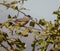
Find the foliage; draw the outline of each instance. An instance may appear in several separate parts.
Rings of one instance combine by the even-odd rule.
[[[14,25],[13,21],[15,18],[15,21],[18,17],[20,11],[23,15],[24,14],[25,17],[27,15],[23,12],[20,10],[26,10],[26,8],[20,7],[22,8],[17,8],[19,7],[14,4],[19,4],[17,3],[21,4],[21,6],[25,3],[23,2],[27,0],[18,0],[20,1],[16,0],[15,0],[9,3],[7,3],[7,0],[5,1],[2,2],[4,3],[0,3],[0,4],[4,6],[8,9],[10,8],[14,10],[14,11],[17,10],[18,12],[18,14],[13,17],[9,14],[7,17],[8,19],[9,20],[2,23],[0,23],[0,30],[1,28],[0,33],[0,42],[1,48],[2,46],[5,50],[10,51],[10,50],[15,51],[23,51],[26,47],[26,46],[25,42],[23,42],[19,39],[21,38],[14,38],[9,36],[9,33],[7,33],[10,31],[12,36],[14,36],[16,34],[18,36],[28,37],[29,32],[31,35],[31,33],[35,35],[34,38],[34,40],[33,40],[31,45],[33,49],[31,50],[34,51],[35,51],[35,48],[38,47],[37,50],[38,51],[38,50],[45,51],[46,51],[49,45],[49,44],[53,44],[54,45],[52,49],[50,49],[50,51],[54,51],[52,50],[56,51],[54,50],[58,51],[60,48],[59,44],[60,46],[60,9],[59,11],[60,8],[56,11],[53,12],[53,14],[57,15],[56,19],[55,19],[53,24],[51,21],[49,22],[44,19],[37,20],[37,19],[29,21],[31,22],[29,23],[28,21],[29,25],[27,28],[27,26],[23,26],[23,30],[20,23],[15,23]],[[4,44],[3,46],[3,42],[6,42],[10,47],[10,49],[8,49]],[[9,28],[8,32],[4,32],[3,30],[2,32],[3,27],[7,28],[8,30]],[[34,25],[36,25],[40,28],[34,28],[37,26]],[[15,45],[16,47],[17,48],[14,47]],[[19,30],[21,31],[18,31]]]

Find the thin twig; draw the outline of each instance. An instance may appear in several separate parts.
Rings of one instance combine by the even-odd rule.
[[[11,35],[13,35],[13,29],[11,32]]]
[[[40,24],[36,23],[42,30],[44,30],[42,26]]]
[[[25,13],[19,10],[16,10],[21,13],[25,16],[27,16]]]
[[[19,10],[16,16],[17,18],[19,15]]]
[[[41,31],[41,29],[39,29],[29,26],[23,26],[27,28],[38,30]]]
[[[31,21],[34,21],[42,30],[43,31],[44,31],[43,27],[39,24],[33,20]]]
[[[7,4],[1,3],[0,4],[6,6],[7,6]]]

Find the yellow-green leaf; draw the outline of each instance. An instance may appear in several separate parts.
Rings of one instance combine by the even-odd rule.
[[[12,26],[8,29],[11,31],[15,29],[14,28],[16,27]]]
[[[3,35],[0,35],[0,42],[2,42],[4,37]]]
[[[10,24],[8,23],[10,22],[4,22],[4,24],[3,22],[4,26],[8,28]]]
[[[24,4],[24,0],[22,0],[22,4]]]
[[[35,26],[35,22],[31,21],[30,24],[30,26],[34,27]]]

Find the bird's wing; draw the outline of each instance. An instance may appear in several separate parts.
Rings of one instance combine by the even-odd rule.
[[[16,19],[15,22],[25,22],[29,20],[25,18],[19,18],[21,19]]]
[[[19,24],[22,26],[23,26],[30,20],[28,19],[24,17],[24,18],[17,19],[13,22]]]
[[[21,25],[27,24],[26,23],[26,22],[16,22]]]
[[[18,22],[26,22],[28,20],[24,18],[20,18],[22,19],[17,19]]]

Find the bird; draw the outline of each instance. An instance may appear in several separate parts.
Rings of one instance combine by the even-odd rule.
[[[25,25],[31,20],[33,19],[30,15],[26,15],[22,18],[14,20],[15,25],[16,24],[19,23],[21,27],[22,26],[23,27]]]

